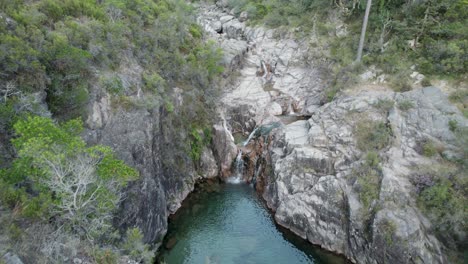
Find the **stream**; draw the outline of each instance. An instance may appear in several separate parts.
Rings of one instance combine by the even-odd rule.
[[[171,217],[165,245],[159,255],[160,260],[168,264],[191,263],[229,264],[234,263],[246,264],[251,263],[345,263],[344,259],[313,246],[305,241],[285,230],[281,230],[274,222],[273,218],[263,202],[252,187],[246,184],[222,184],[217,187],[217,192],[199,192],[190,195],[176,214]]]

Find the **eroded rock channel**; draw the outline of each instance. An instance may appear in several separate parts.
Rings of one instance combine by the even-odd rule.
[[[347,91],[327,104],[323,94],[325,70],[319,61],[308,60],[309,46],[284,33],[279,39],[276,31],[258,27],[250,27],[227,12],[222,5],[201,7],[199,22],[225,52],[225,63],[229,70],[226,74],[226,91],[218,107],[221,122],[214,126],[213,152],[222,180],[229,181],[234,177],[253,185],[272,211],[276,222],[302,238],[329,251],[343,255],[350,261],[360,263],[447,263],[447,258],[443,251],[443,246],[434,234],[430,223],[417,207],[411,176],[432,162],[421,153],[421,142],[431,141],[444,146],[444,155],[453,157],[457,155],[457,138],[446,124],[452,119],[465,128],[468,123],[457,108],[450,104],[445,94],[435,87],[427,87],[402,93],[396,93],[384,87]],[[362,143],[363,137],[370,141]]]

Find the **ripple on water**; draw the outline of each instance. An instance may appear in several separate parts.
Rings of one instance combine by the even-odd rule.
[[[227,184],[222,186],[221,192],[208,194],[192,195],[169,224],[168,237],[177,239],[175,246],[170,250],[164,250],[159,254],[167,264],[190,263],[230,264],[239,263],[283,263],[287,264],[302,263],[344,263],[343,259],[318,249],[286,232],[281,232],[274,223],[271,216],[252,188],[244,184]]]

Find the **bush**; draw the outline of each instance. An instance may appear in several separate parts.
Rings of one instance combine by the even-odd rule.
[[[422,143],[422,154],[427,157],[431,157],[437,154],[438,152],[437,148],[433,141],[430,140],[426,140],[426,141]]]
[[[454,132],[458,127],[458,122],[455,120],[450,120],[448,123],[450,131]]]
[[[101,264],[113,264],[118,263],[118,254],[112,250],[110,249],[104,249],[97,247],[96,247],[93,252],[93,257],[95,262]]]
[[[392,246],[394,242],[394,235],[396,231],[397,227],[395,223],[392,221],[387,219],[379,223],[379,229],[382,233],[383,237],[384,240],[387,245]]]
[[[358,167],[353,170],[352,174],[357,177],[357,184],[355,188],[363,205],[363,213],[367,216],[372,213],[371,206],[373,201],[377,200],[379,196],[380,190],[380,184],[381,180],[378,155],[374,152],[369,152],[366,156],[366,161]]]
[[[391,129],[384,122],[378,121],[362,120],[357,123],[355,127],[354,132],[357,142],[358,148],[362,151],[378,151],[384,148],[390,144],[392,135]]]
[[[398,103],[398,107],[403,111],[407,111],[412,108],[414,107],[414,105],[412,101],[408,100],[403,100]]]
[[[426,215],[434,226],[437,235],[442,241],[446,242],[446,246],[452,250],[456,250],[458,245],[458,250],[463,249],[463,235],[459,235],[468,231],[465,222],[468,216],[468,207],[466,202],[466,198],[463,193],[467,186],[466,182],[461,183],[452,178],[444,172],[445,175],[435,175],[433,184],[422,189],[418,198],[418,205]]]
[[[409,91],[412,89],[411,85],[411,81],[409,77],[402,73],[401,73],[391,78],[390,83],[390,84],[392,88],[395,92],[404,92]]]
[[[100,79],[101,84],[106,90],[108,92],[115,95],[119,95],[123,94],[124,90],[124,88],[121,79],[117,76],[113,76],[111,77],[104,77]]]
[[[23,215],[40,219],[48,219],[52,216],[57,226],[61,226],[82,236],[99,238],[100,235],[104,234],[110,225],[112,213],[120,201],[122,195],[121,191],[128,181],[135,180],[138,175],[136,171],[115,158],[110,148],[102,146],[86,147],[86,143],[78,136],[82,129],[82,123],[78,120],[72,120],[60,125],[54,124],[51,119],[42,117],[31,117],[18,121],[14,126],[17,137],[12,141],[18,152],[18,157],[11,168],[0,176],[5,186],[13,192],[15,203],[21,205]],[[14,188],[14,186],[27,186],[26,191]]]
[[[374,106],[379,109],[383,111],[384,113],[388,113],[393,107],[394,105],[394,101],[390,99],[379,99],[377,103]]]
[[[147,73],[143,74],[143,81],[145,89],[146,90],[151,92],[156,95],[160,95],[164,93],[167,85],[166,86],[166,82],[158,73],[146,74]]]
[[[202,129],[195,127],[194,126],[191,130],[190,135],[190,152],[189,154],[193,161],[199,161],[203,148],[208,145],[211,144],[212,137],[212,133],[210,127],[206,127]]]
[[[423,87],[427,87],[432,86],[432,84],[429,78],[425,77],[421,82],[421,84]]]
[[[468,89],[466,89],[460,88],[450,94],[449,99],[450,101],[456,105],[466,118],[468,118]]]
[[[122,246],[125,251],[125,253],[129,255],[133,259],[139,263],[153,263],[154,253],[150,249],[149,245],[145,244],[143,241],[143,235],[139,228],[129,228],[126,232],[126,236],[125,241]]]

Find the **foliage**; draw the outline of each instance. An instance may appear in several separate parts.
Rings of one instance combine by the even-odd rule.
[[[211,143],[211,137],[212,139],[211,131],[208,127],[204,129],[199,129],[194,127],[191,131],[190,136],[190,152],[189,154],[193,161],[199,161],[200,159],[203,148]]]
[[[357,141],[357,146],[360,150],[365,151],[377,151],[382,149],[389,145],[391,141],[392,134],[391,129],[386,123],[379,121],[373,121],[364,119],[359,121],[356,125],[354,129],[355,136]]]
[[[449,99],[450,101],[456,105],[462,112],[464,116],[468,118],[468,89],[466,89],[460,88],[450,94]]]
[[[117,76],[111,76],[109,77],[102,77],[100,81],[101,81],[102,84],[101,85],[110,93],[116,95],[120,95],[124,92],[124,88],[121,79]]]
[[[403,100],[398,102],[398,107],[403,111],[407,111],[412,108],[414,107],[414,103],[412,101],[408,100]]]
[[[121,189],[130,181],[136,179],[138,175],[135,170],[125,165],[122,161],[115,158],[110,148],[102,146],[87,147],[85,142],[79,137],[82,127],[81,121],[74,120],[58,125],[48,118],[37,116],[18,121],[14,126],[17,138],[13,139],[13,144],[17,150],[18,156],[10,169],[2,173],[2,188],[7,191],[1,198],[11,206],[19,206],[21,215],[47,220],[53,218],[56,224],[89,238],[93,237],[97,238],[106,231],[110,224],[112,212],[116,207],[121,198]],[[14,186],[25,186],[18,189]]]
[[[94,248],[93,257],[96,263],[105,264],[111,264],[118,263],[118,254],[110,249],[102,249],[98,247]]]
[[[427,1],[379,1],[373,4],[371,9],[363,60],[366,65],[376,65],[387,73],[392,74],[407,72],[412,65],[416,64],[417,70],[427,75],[443,75],[457,77],[463,76],[468,67],[468,44],[467,40],[468,32],[468,19],[467,4],[465,0],[431,0]],[[243,11],[248,11],[251,23],[260,23],[274,28],[286,26],[290,28],[300,28],[301,32],[319,34],[321,40],[325,40],[331,49],[331,60],[338,63],[342,67],[346,67],[352,64],[356,56],[357,44],[365,8],[365,4],[358,1],[348,1],[332,2],[323,0],[313,1],[295,0],[291,1],[277,0],[229,0],[229,6],[237,14]],[[336,30],[334,26],[328,28],[322,21],[333,23],[337,13],[346,23],[349,33],[345,36],[334,36]],[[399,76],[393,79],[392,83],[396,91],[409,91],[409,79]],[[427,80],[422,85],[427,86]]]
[[[455,120],[449,120],[448,124],[450,131],[454,132],[458,127],[458,122]]]
[[[0,26],[0,57],[0,81],[14,81],[22,92],[47,91],[47,103],[55,116],[65,120],[83,115],[90,91],[90,87],[94,86],[92,76],[96,70],[114,70],[126,65],[128,54],[135,58],[137,63],[145,68],[145,92],[156,93],[161,97],[167,97],[166,91],[160,87],[177,84],[199,94],[214,95],[215,86],[209,83],[224,70],[220,63],[222,55],[220,50],[211,43],[204,43],[202,30],[195,22],[192,6],[180,0],[163,0],[159,1],[147,0],[134,1],[108,0],[99,1],[91,0],[40,0],[33,3],[16,3],[2,5],[6,16],[14,19],[16,26]],[[130,87],[130,91],[123,91],[121,80],[116,77],[101,78],[99,84],[113,94],[119,95],[123,92],[136,92],[135,87]]]
[[[392,77],[390,80],[390,85],[392,89],[396,92],[403,92],[410,91],[411,89],[410,79],[404,72],[400,72],[393,76]]]
[[[333,100],[338,92],[344,89],[352,87],[358,83],[358,72],[362,70],[362,64],[355,64],[348,66],[337,69],[333,80],[329,86],[325,90],[325,101],[330,102]]]
[[[394,101],[390,99],[379,99],[377,103],[376,102],[375,107],[381,110],[385,113],[387,113],[392,109],[394,105]]]
[[[129,228],[126,232],[126,237],[125,241],[122,246],[122,250],[123,248],[129,256],[140,263],[151,263],[154,256],[154,253],[150,249],[148,245],[143,242],[143,236],[139,228]]]
[[[427,157],[431,157],[437,154],[438,152],[437,148],[434,142],[430,140],[425,140],[422,144],[422,154]]]
[[[391,246],[394,242],[394,234],[397,228],[396,224],[392,221],[390,220],[385,220],[379,223],[379,228],[383,234],[383,237],[387,245]]]
[[[457,241],[459,238],[458,233],[468,231],[465,221],[468,216],[468,208],[466,204],[466,198],[463,194],[463,188],[466,188],[466,181],[463,186],[455,181],[440,176],[435,178],[435,183],[431,186],[425,188],[419,193],[418,204],[430,219],[432,223],[435,223],[435,227],[439,235],[443,237],[445,236],[445,241],[450,236],[454,237]],[[461,241],[455,242],[460,243]]]
[[[209,143],[211,136],[209,126],[218,92],[215,80],[224,70],[221,64],[222,52],[214,43],[205,43],[204,31],[197,25],[193,7],[184,0],[139,0],[135,1],[113,0],[51,0],[21,1],[0,1],[0,84],[13,83],[18,95],[5,95],[1,89],[0,120],[2,136],[16,131],[18,137],[13,141],[19,157],[8,168],[0,171],[0,199],[14,211],[21,220],[48,226],[80,241],[91,240],[96,247],[86,253],[100,263],[114,263],[118,255],[113,248],[103,249],[98,246],[103,240],[107,243],[114,209],[122,197],[122,190],[128,181],[136,179],[136,172],[117,159],[109,148],[101,146],[88,147],[79,137],[81,123],[73,118],[84,116],[90,98],[105,92],[110,93],[113,106],[120,106],[127,110],[143,107],[149,110],[162,111],[161,128],[172,137],[185,139],[170,143],[171,152],[178,153],[170,158],[187,161],[192,167],[189,156],[195,159],[200,156],[201,147]],[[32,92],[45,92],[47,106],[57,120],[69,121],[58,125],[47,118],[33,117],[18,121],[31,111],[18,106],[23,98],[29,98]],[[191,132],[201,129],[201,141]],[[132,69],[133,65],[143,68],[143,74]],[[133,80],[142,81],[142,86],[133,85]],[[57,241],[52,247],[59,248],[62,241]],[[78,197],[76,207],[71,197]],[[122,75],[130,75],[130,82]]]
[[[373,212],[372,202],[378,199],[379,195],[381,176],[381,170],[379,166],[380,161],[377,153],[372,151],[367,153],[365,157],[365,161],[353,170],[352,175],[357,179],[356,183],[355,188],[363,205],[363,214],[367,216]]]

